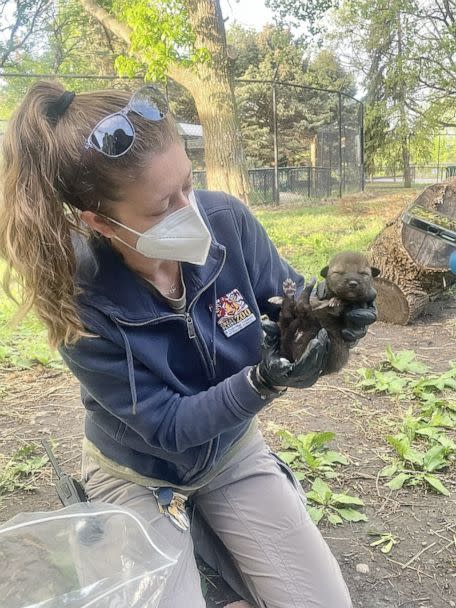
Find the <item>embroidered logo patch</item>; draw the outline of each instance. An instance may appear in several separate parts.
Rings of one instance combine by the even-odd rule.
[[[227,337],[234,335],[255,321],[256,318],[238,289],[233,289],[232,291],[216,300],[216,309],[217,323]]]

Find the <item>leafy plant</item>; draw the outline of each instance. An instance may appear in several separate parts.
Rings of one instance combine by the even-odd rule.
[[[395,354],[389,344],[386,348],[387,361],[390,367],[397,371],[397,372],[404,373],[420,374],[428,371],[428,367],[423,363],[416,360],[416,355],[414,351],[410,350],[399,351]]]
[[[327,478],[332,478],[336,476],[335,465],[349,465],[347,457],[340,453],[329,449],[326,444],[334,439],[335,434],[331,432],[313,432],[295,435],[285,429],[273,426],[274,433],[282,439],[282,446],[286,451],[278,452],[278,456],[287,464],[293,468],[296,478],[300,481],[308,477],[312,478],[318,475],[323,475]]]
[[[334,493],[327,483],[317,477],[312,484],[311,490],[307,492],[307,499],[319,506],[308,506],[307,509],[312,519],[317,525],[325,516],[331,524],[336,525],[343,523],[343,520],[354,522],[367,521],[367,516],[359,512],[357,508],[364,506],[363,500],[347,494],[339,493]]]
[[[432,392],[424,392],[419,395],[420,406],[421,406],[420,412],[423,417],[432,417],[435,412],[446,413],[452,421],[453,427],[456,420],[456,403],[448,401]]]
[[[17,344],[13,346],[0,345],[0,362],[19,369],[29,369],[38,364],[48,367],[63,369],[64,367],[63,362],[60,357],[50,350],[47,344],[43,341],[38,341],[35,343],[30,343],[25,341],[21,344]]]
[[[27,444],[18,450],[5,465],[0,473],[0,495],[12,492],[18,489],[31,490],[36,489],[35,482],[35,476],[46,464],[48,460],[47,456],[37,455],[38,446],[35,444]]]
[[[414,416],[410,409],[404,416],[400,430],[402,434],[406,436],[411,443],[417,436],[426,437],[441,443],[445,441],[451,442],[450,438],[443,439],[444,435],[442,429],[447,428],[455,428],[455,422],[451,415],[443,410],[436,409],[432,413],[430,417],[420,415]]]
[[[449,449],[450,452],[456,452],[456,443],[444,432],[440,428],[425,426],[423,426],[417,429],[416,434],[429,440],[430,440],[431,445],[437,443]]]
[[[386,393],[392,395],[398,396],[402,395],[410,383],[409,379],[402,377],[394,371],[382,371],[370,368],[361,368],[356,371],[362,377],[357,386],[369,392],[373,392]]]
[[[421,362],[416,360],[415,352],[407,350],[394,353],[389,345],[386,349],[386,360],[382,361],[377,368],[361,368],[356,371],[362,379],[358,383],[359,387],[370,392],[382,392],[393,395],[404,397],[409,393],[416,398],[424,401],[430,406],[433,402],[432,394],[441,393],[447,389],[456,390],[456,363],[450,363],[450,369],[440,374],[417,378],[407,377],[407,373],[414,375],[428,372],[428,367]]]
[[[421,398],[424,393],[437,392],[441,393],[446,389],[456,390],[456,363],[450,363],[450,369],[440,374],[426,377],[412,382],[411,387],[413,394],[419,398]]]
[[[406,485],[415,486],[424,483],[440,493],[449,496],[449,491],[434,473],[446,468],[449,464],[451,455],[454,450],[450,445],[435,444],[425,452],[421,452],[413,447],[409,438],[402,433],[397,435],[387,437],[388,442],[394,447],[399,458],[386,466],[380,471],[380,476],[393,478],[386,485],[395,491]]]
[[[394,545],[398,543],[397,537],[392,534],[388,532],[379,532],[369,531],[367,535],[379,537],[369,545],[373,547],[379,546],[382,553],[386,554],[390,552]]]

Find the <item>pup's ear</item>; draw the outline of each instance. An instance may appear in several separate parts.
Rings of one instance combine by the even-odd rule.
[[[320,275],[325,278],[326,278],[328,273],[329,267],[330,266],[326,266],[320,271]]]
[[[372,277],[374,277],[374,278],[380,275],[381,271],[377,268],[375,267],[371,267]]]

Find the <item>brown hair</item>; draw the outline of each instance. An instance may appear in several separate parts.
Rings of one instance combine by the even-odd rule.
[[[76,261],[71,239],[72,230],[85,233],[78,210],[100,211],[114,215],[115,202],[121,199],[123,187],[136,180],[150,159],[151,154],[162,151],[179,138],[174,120],[169,116],[158,122],[147,121],[132,112],[128,116],[135,129],[136,137],[132,148],[123,156],[113,159],[92,150],[84,150],[84,144],[95,125],[104,117],[126,106],[131,96],[130,92],[107,90],[78,94],[60,118],[49,112],[65,90],[58,82],[41,81],[32,85],[10,121],[3,142],[3,190],[0,213],[0,254],[8,264],[3,279],[4,291],[12,298],[13,277],[19,289],[20,305],[16,319],[21,319],[32,307],[47,327],[50,345],[55,348],[61,344],[74,344],[82,335],[87,335],[79,316],[75,299],[78,292],[75,282]]]

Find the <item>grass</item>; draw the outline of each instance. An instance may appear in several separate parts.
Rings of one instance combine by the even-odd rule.
[[[58,367],[62,365],[61,359],[57,352],[50,349],[47,343],[46,331],[43,325],[34,314],[29,314],[17,327],[9,324],[16,311],[16,304],[0,289],[0,366],[25,369],[37,364],[53,367]],[[4,264],[0,264],[0,271],[3,275]]]
[[[327,263],[329,258],[337,252],[349,249],[366,252],[371,242],[392,215],[401,208],[403,192],[398,197],[385,206],[385,195],[373,200],[362,201],[349,199],[338,202],[306,207],[255,209],[255,215],[263,225],[282,256],[307,278],[318,276],[320,271]]]
[[[31,490],[36,489],[36,477],[44,467],[48,461],[48,457],[40,454],[40,449],[38,445],[34,443],[30,443],[23,446],[9,459],[0,454],[0,503],[3,495],[13,492],[18,489]]]
[[[366,251],[370,243],[388,220],[401,209],[405,201],[410,199],[414,192],[401,190],[392,194],[381,193],[375,198],[369,199],[367,195],[353,195],[339,201],[319,203],[305,201],[299,205],[276,207],[257,207],[252,210],[263,225],[282,256],[307,277],[318,276],[320,269],[327,264],[328,258],[336,252],[348,249]],[[61,361],[57,353],[51,351],[47,345],[46,332],[43,326],[32,313],[19,326],[13,327],[8,324],[17,307],[4,293],[0,287],[0,366],[26,368],[38,363],[47,366],[61,366]],[[0,272],[3,275],[1,263]]]

